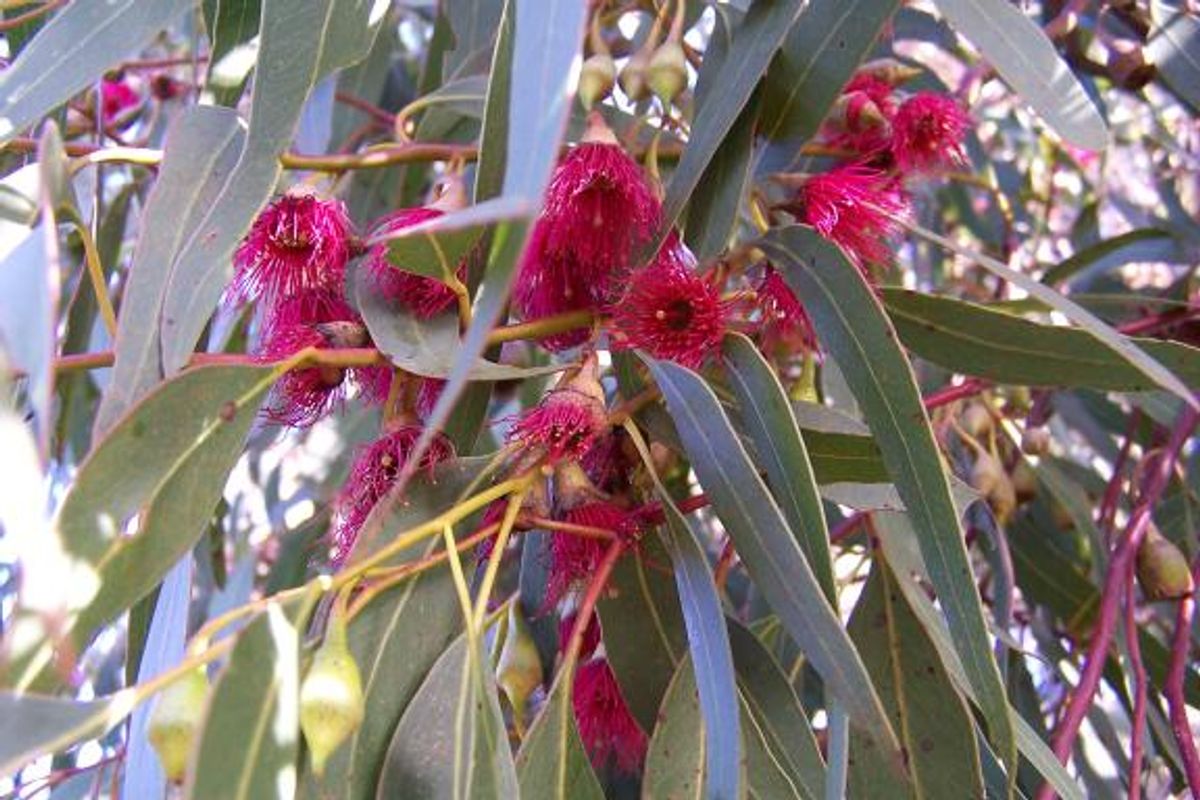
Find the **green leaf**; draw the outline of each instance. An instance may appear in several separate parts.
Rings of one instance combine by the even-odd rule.
[[[766,648],[746,627],[727,619],[730,640],[742,705],[742,727],[747,755],[747,778],[751,793],[764,800],[782,796],[821,798],[825,781],[825,765],[805,711],[782,670]]]
[[[258,800],[268,798],[291,799],[296,791],[296,762],[299,745],[299,634],[280,606],[273,603],[241,633],[230,660],[214,688],[183,792],[188,799],[215,798],[222,800]]]
[[[678,667],[668,688],[657,716],[658,723],[649,742],[643,778],[643,797],[684,798],[712,797],[705,790],[704,767],[707,745],[695,678],[689,657],[685,657]]]
[[[450,313],[423,320],[390,302],[374,289],[364,270],[356,270],[353,280],[357,305],[375,345],[394,364],[411,373],[432,378],[446,378],[464,351],[459,339],[457,314]],[[569,366],[563,364],[524,368],[500,364],[477,357],[466,377],[471,381],[492,381],[515,380],[558,372]]]
[[[116,425],[83,463],[57,514],[56,524],[63,554],[72,560],[62,577],[64,611],[75,616],[56,627],[58,635],[70,634],[70,653],[80,653],[95,631],[152,590],[175,562],[192,548],[206,528],[210,513],[220,497],[228,474],[236,462],[261,401],[278,375],[271,367],[211,366],[191,369],[157,389]],[[49,665],[51,643],[46,642],[30,653],[15,654],[9,662],[9,679],[18,688],[26,688]],[[126,521],[140,512],[139,531],[131,536],[123,534]]]
[[[239,157],[246,136],[236,114],[228,110],[199,106],[186,109],[168,128],[162,164],[144,211],[118,321],[113,372],[101,401],[94,426],[94,437],[100,439],[135,402],[163,379],[161,347],[156,326],[147,322],[159,319],[169,277],[168,266],[179,253],[186,240],[215,202],[225,179]]]
[[[737,396],[743,420],[754,443],[759,460],[765,468],[770,488],[817,578],[831,606],[836,607],[836,588],[829,546],[829,537],[822,502],[818,492],[814,471],[789,400],[775,373],[750,340],[741,334],[729,334],[723,344],[727,376]]]
[[[794,163],[801,145],[813,137],[846,83],[870,52],[884,27],[900,4],[897,0],[812,0],[805,9],[789,33],[767,74],[765,85],[765,111],[762,122],[762,132],[768,139],[786,143],[788,163]]]
[[[931,642],[895,584],[896,579],[883,557],[876,555],[870,577],[849,623],[849,632],[859,650],[902,741],[912,782],[910,790],[913,797],[983,797],[980,757],[969,709],[951,682]],[[895,798],[898,792],[893,778],[878,768],[872,743],[851,737],[850,794],[855,797]]]
[[[696,373],[672,363],[646,359],[673,417],[691,464],[759,590],[825,681],[843,703],[855,724],[878,740],[881,750],[890,753],[898,775],[901,771],[897,742],[864,668],[779,509],[738,438],[715,395]]]
[[[74,3],[56,13],[22,50],[16,60],[0,76],[0,143],[8,141],[94,82],[99,75],[123,61],[137,56],[146,44],[161,31],[176,22],[193,4],[190,0],[165,0],[148,4],[137,0],[115,0],[105,3]]]
[[[365,705],[369,710],[359,728],[328,761],[323,778],[317,781],[306,764],[302,796],[308,798],[343,797],[349,800],[374,799],[386,753],[401,717],[436,661],[462,630],[462,618],[449,569],[439,568],[422,573],[382,593],[353,618],[348,629],[349,647],[361,671]],[[395,533],[431,518],[452,504],[463,488],[463,481],[455,479],[448,466],[433,482],[414,482],[406,491],[407,505],[397,505],[388,517],[383,529]],[[430,554],[425,546],[403,555],[406,560],[414,560]]]
[[[680,661],[687,653],[687,641],[677,592],[668,570],[669,559],[659,536],[646,536],[638,548],[618,561],[609,582],[611,589],[597,604],[602,628],[621,632],[605,642],[606,655],[631,713],[646,732],[653,732],[659,707]]]
[[[11,776],[32,761],[50,753],[61,751],[78,742],[102,735],[121,721],[133,709],[132,693],[127,691],[89,701],[81,701],[21,692],[16,693],[0,691],[0,775]]]
[[[521,800],[541,800],[546,797],[558,800],[603,800],[604,792],[592,768],[579,736],[572,705],[571,690],[572,681],[565,680],[568,667],[563,666],[539,714],[526,735],[516,759],[516,766]]]
[[[697,541],[697,533],[675,507],[670,497],[660,488],[660,497],[666,518],[663,541],[671,557],[688,639],[691,669],[698,690],[704,736],[704,782],[708,796],[716,798],[736,798],[742,796],[744,783],[739,706],[733,662],[720,599],[705,555]]]
[[[1041,115],[1047,124],[1070,144],[1091,150],[1104,150],[1108,141],[1108,132],[1102,116],[1040,27],[1020,9],[1003,0],[937,0],[937,7],[956,30],[972,42],[1006,82]]]
[[[202,6],[206,26],[211,44],[205,88],[213,93],[215,104],[223,106],[235,106],[241,97],[251,64],[242,65],[236,62],[249,59],[253,52],[245,52],[251,40],[258,32],[262,0],[204,0]],[[225,58],[232,55],[228,63]]]
[[[904,345],[922,358],[956,372],[987,378],[1002,383],[1033,386],[1083,387],[1119,391],[1151,391],[1158,385],[1114,350],[1097,346],[1096,338],[1086,330],[1038,323],[983,306],[956,299],[900,289],[884,288],[881,292],[887,311]],[[1148,339],[1134,339],[1137,346],[1192,385],[1200,384],[1200,350],[1187,345]]]
[[[526,216],[520,220],[498,224],[490,244],[487,270],[475,300],[474,315],[437,403],[426,420],[426,428],[398,481],[405,483],[435,435],[448,421],[478,359],[487,348],[487,338],[505,308],[531,222],[542,204],[542,193],[555,164],[571,101],[569,82],[572,64],[579,54],[588,7],[573,0],[544,0],[540,2],[510,2],[506,7],[496,51],[484,125],[480,167],[476,190],[477,198],[486,197],[502,179],[502,194],[506,201],[523,206]],[[501,168],[497,150],[503,145],[506,156]],[[507,120],[500,116],[503,101],[507,101]],[[507,49],[511,40],[511,62]]]
[[[1141,228],[1103,240],[1084,248],[1046,271],[1041,281],[1050,286],[1066,281],[1084,270],[1105,271],[1130,262],[1158,260],[1176,249],[1173,236],[1166,231],[1153,228]]]
[[[454,46],[445,55],[444,69],[447,76],[454,76],[469,67],[471,62],[478,61],[479,55],[489,49],[498,29],[504,4],[503,0],[447,0],[443,5],[443,11],[449,23],[454,39]]]
[[[1014,284],[1088,331],[1102,344],[1119,355],[1158,385],[1179,397],[1194,408],[1200,409],[1200,401],[1196,400],[1188,386],[1156,360],[1097,317],[1058,292],[994,259],[961,246],[951,240],[916,225],[908,225],[909,229],[920,236],[977,263],[1002,278]]]
[[[423,223],[380,236],[367,244],[387,242],[388,260],[393,266],[403,271],[445,282],[456,273],[459,266],[479,241],[486,228],[499,217],[502,207],[498,207],[495,214],[489,213],[484,220],[479,217],[481,206],[476,206],[463,212],[450,213]],[[514,216],[522,210],[520,206],[513,206]]]
[[[885,461],[916,528],[932,582],[948,618],[956,647],[984,712],[989,733],[1011,774],[1015,774],[1016,758],[1011,719],[1000,676],[992,654],[983,614],[946,475],[911,369],[875,293],[841,251],[808,228],[794,226],[773,230],[761,242],[761,247],[782,270],[789,285],[804,301],[821,341],[838,364],[867,419]]]
[[[754,4],[735,34],[724,64],[714,79],[714,85],[720,87],[720,92],[711,96],[693,120],[692,135],[667,188],[659,237],[660,241],[677,221],[710,163],[749,101],[754,88],[766,70],[804,4],[801,0],[772,0]]]
[[[388,750],[377,792],[377,797],[438,798],[509,800],[518,796],[517,777],[492,675],[481,652],[473,653],[464,634],[442,654],[404,712]]]
[[[156,321],[162,349],[163,370],[169,375],[186,365],[231,273],[231,258],[242,237],[272,193],[281,173],[278,158],[289,146],[306,100],[313,87],[334,69],[350,65],[367,54],[380,21],[369,19],[372,0],[332,0],[326,3],[294,3],[287,0],[264,0],[260,29],[260,41],[247,133],[238,159],[200,221],[188,229],[184,243],[170,263],[161,318]]]
[[[1145,56],[1147,61],[1156,66],[1159,77],[1178,97],[1186,102],[1195,111],[1200,112],[1200,24],[1192,13],[1178,0],[1151,0],[1150,10],[1154,25],[1146,44]]]

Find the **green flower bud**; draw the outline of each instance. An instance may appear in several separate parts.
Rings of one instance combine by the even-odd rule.
[[[1136,569],[1139,583],[1146,598],[1153,601],[1181,599],[1193,593],[1194,586],[1189,564],[1185,556],[1175,544],[1161,534],[1151,522],[1138,551]]]
[[[626,63],[620,72],[618,80],[623,91],[632,102],[638,102],[648,97],[650,92],[647,76],[647,71],[650,59],[650,55],[643,50],[638,50]]]
[[[668,40],[655,50],[649,61],[646,71],[646,82],[666,107],[686,88],[688,75],[686,58],[679,41]]]
[[[505,693],[512,709],[514,724],[519,730],[523,730],[525,708],[529,697],[543,682],[543,672],[540,657],[531,632],[516,601],[509,604],[507,628],[496,671],[497,684]]]
[[[147,737],[158,757],[168,780],[178,783],[183,781],[197,731],[200,725],[209,688],[205,666],[199,666],[169,685],[160,695],[148,721]]]
[[[318,650],[300,688],[300,722],[309,750],[315,775],[322,775],[327,758],[360,726],[364,713],[364,703],[360,672],[347,646],[345,622],[335,616],[329,623],[324,641]]]
[[[591,110],[594,105],[607,97],[611,92],[616,81],[617,73],[615,62],[608,53],[596,53],[585,60],[582,66],[578,84],[577,94],[585,110]]]

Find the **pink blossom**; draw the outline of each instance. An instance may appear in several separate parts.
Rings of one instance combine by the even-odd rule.
[[[828,172],[809,178],[800,189],[793,208],[805,222],[812,226],[825,238],[841,246],[846,255],[860,268],[868,264],[888,264],[892,257],[891,240],[897,237],[902,227],[894,217],[905,213],[906,204],[898,189],[878,171],[854,164],[838,167]]]
[[[767,273],[757,290],[757,298],[762,318],[762,332],[765,345],[771,348],[779,348],[791,351],[801,349],[810,351],[816,348],[816,340],[812,325],[805,309],[790,287],[774,268],[768,267]]]
[[[575,586],[587,583],[598,567],[609,545],[608,540],[579,535],[567,532],[556,531],[551,534],[549,574],[547,581],[546,605],[555,605]],[[623,538],[631,538],[635,535],[636,522],[629,512],[608,501],[597,501],[584,504],[561,513],[561,521],[569,524],[609,531]]]
[[[932,92],[921,92],[906,100],[897,111],[893,123],[892,149],[897,165],[902,171],[924,173],[937,172],[961,167],[967,160],[963,142],[971,120],[958,102],[952,97]]]
[[[625,774],[636,774],[641,768],[647,751],[647,737],[631,714],[615,677],[606,659],[598,657],[580,665],[577,670],[573,687],[573,706],[580,737],[595,768],[601,771],[611,764]]]
[[[388,257],[388,243],[384,241],[372,247],[366,258],[365,265],[371,276],[376,290],[384,297],[408,309],[419,318],[429,318],[444,312],[454,304],[456,297],[453,291],[441,280],[408,272],[391,263]],[[433,207],[419,207],[398,210],[387,216],[377,227],[376,235],[396,232],[442,216],[444,212]],[[457,267],[457,276],[461,281],[466,279],[466,265],[465,261]]]

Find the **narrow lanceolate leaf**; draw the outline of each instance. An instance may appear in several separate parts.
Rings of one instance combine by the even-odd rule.
[[[951,240],[916,225],[909,225],[913,232],[949,250],[972,260],[995,274],[1019,287],[1086,330],[1102,344],[1116,353],[1159,386],[1175,394],[1193,407],[1200,409],[1200,405],[1187,385],[1158,361],[1103,321],[1068,298],[1021,272],[1012,269],[997,260],[959,245]]]
[[[707,743],[694,672],[689,658],[684,658],[675,672],[656,716],[657,722],[649,742],[643,779],[643,797],[706,798],[704,766]]]
[[[208,71],[205,88],[213,93],[215,102],[224,106],[235,106],[240,97],[249,73],[249,65],[241,63],[251,57],[251,52],[239,52],[249,49],[251,40],[258,32],[262,0],[204,0],[202,8],[209,37],[212,44],[208,62]]]
[[[731,645],[742,703],[742,726],[747,754],[747,780],[751,794],[763,800],[778,797],[820,798],[826,778],[824,760],[804,709],[775,658],[749,630],[734,621],[727,620]]]
[[[504,13],[485,116],[481,156],[488,155],[480,165],[476,197],[489,196],[498,182],[505,200],[525,206],[521,220],[500,223],[493,234],[485,274],[476,298],[473,318],[438,401],[426,421],[426,428],[398,481],[406,482],[435,435],[447,422],[478,358],[486,351],[488,335],[505,308],[532,219],[541,207],[542,193],[555,164],[572,97],[569,88],[571,66],[580,51],[588,6],[571,0],[545,0],[537,3],[509,2]],[[498,162],[497,146],[503,143],[505,155],[503,167]],[[505,85],[496,85],[496,76],[512,79]],[[507,98],[506,118],[502,114],[499,101]],[[511,62],[503,48],[511,45]]]
[[[772,231],[760,244],[773,262],[782,268],[788,284],[804,300],[820,338],[841,369],[866,418],[903,501],[916,527],[932,582],[949,620],[954,640],[987,722],[989,735],[1013,776],[1016,762],[1012,723],[999,672],[993,659],[983,614],[946,474],[911,369],[882,308],[872,289],[840,250],[806,227],[793,226]]]
[[[687,653],[687,639],[676,588],[669,572],[670,560],[658,536],[644,537],[638,549],[619,560],[608,583],[611,589],[596,605],[602,627],[621,631],[621,635],[612,637],[605,643],[606,655],[631,713],[646,732],[652,732],[663,697],[679,663]]]
[[[292,800],[296,789],[296,761],[299,743],[299,634],[281,606],[273,604],[241,633],[231,657],[213,691],[195,755],[188,774],[185,795],[190,800],[257,800],[271,798]]]
[[[353,277],[356,303],[376,346],[393,364],[411,373],[432,378],[446,378],[463,352],[459,337],[457,314],[447,313],[428,319],[422,319],[390,302],[375,290],[363,270],[358,269]],[[468,381],[490,381],[513,380],[561,371],[562,366],[550,365],[531,368],[514,367],[476,358],[467,374]]]
[[[189,0],[164,0],[148,4],[137,0],[118,0],[106,3],[88,2],[73,3],[58,12],[22,50],[15,62],[0,75],[0,142],[11,139],[50,111],[93,83],[99,75],[122,61],[136,56],[153,37],[180,18],[194,4]]]
[[[871,674],[907,753],[914,797],[983,797],[979,752],[969,709],[951,682],[929,638],[913,614],[886,561],[877,555],[866,587],[850,621],[849,631]],[[851,746],[850,795],[855,797],[896,798],[895,783],[879,768],[871,743],[853,736]]]
[[[972,42],[1007,83],[1066,141],[1078,147],[1101,151],[1107,146],[1108,132],[1102,116],[1040,27],[1019,8],[1004,0],[937,0],[938,8],[956,30]]]
[[[898,743],[859,657],[827,600],[796,539],[725,414],[715,394],[697,374],[674,363],[646,360],[664,396],[694,470],[760,591],[826,683],[841,700],[860,730],[877,739],[882,752],[888,753],[898,775],[902,774]]]
[[[704,782],[707,797],[732,799],[742,797],[744,781],[738,695],[731,652],[721,604],[706,557],[696,539],[696,533],[664,493],[661,499],[667,520],[663,539],[672,561],[689,643],[690,663],[698,692],[704,732]]]
[[[228,110],[199,106],[186,109],[168,128],[163,162],[141,219],[141,227],[118,320],[113,373],[101,401],[94,426],[94,437],[99,438],[141,397],[163,378],[160,342],[156,326],[147,322],[159,319],[169,276],[168,268],[188,237],[211,207],[243,147],[245,132],[236,114]]]
[[[1094,335],[1083,329],[1043,324],[958,299],[886,287],[882,291],[883,303],[904,345],[920,357],[956,372],[983,377],[1003,383],[1034,386],[1085,387],[1118,391],[1151,391],[1157,384],[1116,352],[1098,346]],[[1190,385],[1200,385],[1200,349],[1177,343],[1148,339],[1134,339],[1135,344]]]
[[[156,390],[119,422],[83,464],[55,519],[63,552],[73,560],[71,575],[63,575],[63,601],[68,619],[55,630],[69,635],[70,651],[80,654],[94,631],[147,594],[200,537],[238,457],[262,399],[277,377],[272,367],[216,366],[192,369]],[[48,644],[33,652],[14,654],[9,663],[9,678],[17,688],[27,687],[46,667],[51,656]],[[140,511],[140,521],[135,535],[124,535],[125,522]]]
[[[765,85],[765,111],[762,122],[762,133],[769,139],[785,145],[788,163],[796,159],[800,145],[815,135],[828,111],[861,62],[866,58],[883,28],[900,4],[898,0],[812,0],[791,29],[767,74]]]
[[[404,797],[416,800],[450,798],[457,800],[507,800],[518,796],[518,781],[492,675],[481,652],[472,653],[465,634],[442,654],[406,710],[392,738],[377,791],[377,797]]]
[[[133,707],[133,693],[127,690],[111,696],[85,701],[20,692],[0,691],[0,775],[11,776],[32,761],[50,753],[60,752],[79,742],[102,735],[123,719]]]
[[[830,603],[836,604],[836,591],[825,516],[812,465],[789,399],[773,370],[750,340],[741,334],[731,334],[725,338],[723,349],[728,379],[737,396],[742,418],[766,471],[770,488],[793,533],[797,535],[806,557]]]
[[[537,718],[526,735],[516,759],[516,766],[521,800],[602,800],[604,792],[592,768],[577,729],[571,695],[571,682],[566,679],[566,670],[575,666],[564,666]]]
[[[369,711],[362,724],[327,762],[323,779],[317,780],[306,762],[301,797],[312,800],[334,796],[351,800],[375,798],[382,765],[397,724],[435,662],[461,632],[462,620],[451,575],[445,567],[420,574],[377,596],[354,617],[348,628],[348,644],[361,673],[365,704]],[[384,523],[384,531],[390,536],[427,520],[449,507],[463,489],[464,481],[447,471],[439,471],[435,482],[415,482],[406,490],[405,505],[397,505]],[[400,556],[411,562],[430,554],[424,545]],[[384,536],[377,545],[388,541]]]
[[[366,55],[380,20],[371,20],[371,0],[332,0],[326,3],[293,3],[288,0],[264,0],[260,25],[260,41],[247,135],[236,163],[199,222],[187,231],[185,242],[170,265],[161,318],[156,321],[162,348],[163,367],[167,375],[185,366],[232,272],[231,260],[238,243],[272,193],[280,174],[278,158],[290,144],[308,94],[331,71],[353,63]]]
[[[1155,228],[1141,228],[1100,241],[1081,250],[1046,271],[1041,282],[1051,286],[1070,280],[1078,274],[1090,275],[1104,272],[1134,261],[1152,261],[1171,258],[1179,249],[1173,237],[1169,232]]]
[[[692,125],[692,135],[669,184],[664,202],[662,225],[658,239],[664,237],[679,217],[713,157],[750,99],[752,91],[765,71],[804,4],[801,0],[771,0],[754,3],[736,32],[722,67],[714,82],[721,90],[707,99]]]
[[[909,606],[938,652],[941,662],[961,692],[979,705],[979,701],[943,617],[937,610],[921,582],[930,582],[930,572],[922,558],[918,537],[908,517],[893,513],[881,513],[874,516],[875,527],[886,558],[896,578],[895,585],[904,595]],[[1022,757],[1028,760],[1065,800],[1082,800],[1083,795],[1075,781],[1053,754],[1047,745],[1019,714],[1013,713],[1014,739]]]
[[[1156,66],[1160,78],[1173,92],[1191,106],[1193,110],[1200,111],[1200,22],[1181,0],[1151,0],[1150,9],[1155,26],[1148,39],[1145,56],[1148,62]]]

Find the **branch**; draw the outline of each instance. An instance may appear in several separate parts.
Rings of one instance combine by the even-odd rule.
[[[1179,601],[1176,618],[1176,625],[1172,645],[1171,657],[1163,691],[1168,703],[1171,727],[1178,746],[1192,798],[1200,797],[1200,757],[1197,753],[1196,744],[1188,719],[1184,691],[1184,679],[1189,661],[1191,632],[1196,600],[1194,593]],[[1200,581],[1200,556],[1192,565],[1193,582]]]

